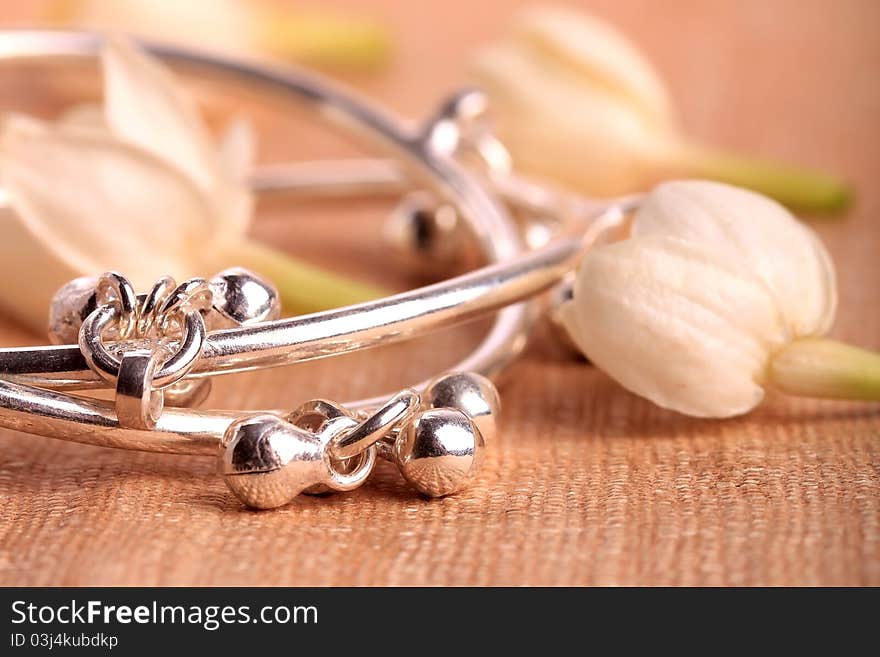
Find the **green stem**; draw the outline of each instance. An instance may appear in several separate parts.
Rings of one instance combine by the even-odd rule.
[[[387,31],[382,25],[372,21],[324,12],[304,12],[281,8],[268,8],[254,14],[259,18],[256,22],[256,39],[260,46],[277,56],[320,68],[345,71],[371,71],[379,69],[389,61],[392,48],[392,40]]]
[[[379,287],[359,282],[300,261],[286,254],[251,240],[245,239],[223,252],[224,265],[240,265],[263,276],[275,284],[281,297],[283,312],[287,315],[302,314],[355,304],[387,296],[388,292]]]
[[[770,382],[780,390],[793,395],[839,399],[880,400],[880,354],[828,339],[812,338],[802,338],[794,341],[784,348],[771,359],[768,373]]]
[[[775,199],[794,210],[829,214],[841,212],[849,206],[852,200],[852,190],[846,183],[826,173],[714,150],[701,146],[690,145],[683,148],[678,158],[679,165],[687,175],[712,179],[753,190]]]

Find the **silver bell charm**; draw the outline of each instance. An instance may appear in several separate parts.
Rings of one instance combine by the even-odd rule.
[[[97,277],[80,277],[66,283],[55,293],[50,304],[48,323],[48,336],[51,344],[77,344],[80,328],[83,322],[97,307]]]
[[[340,431],[351,427],[350,418],[341,417],[329,420],[317,434],[296,426],[275,415],[262,414],[245,418],[232,423],[225,432],[220,465],[220,470],[226,484],[243,503],[254,509],[270,509],[285,505],[305,490],[320,485],[336,490],[351,490],[365,481],[375,462],[375,450],[370,450],[351,471],[339,471],[327,448],[330,442]]]
[[[276,288],[270,283],[253,273],[243,268],[232,268],[221,271],[208,282],[212,297],[212,306],[206,317],[206,324],[210,330],[226,329],[276,319],[280,316],[280,302]],[[166,402],[173,406],[197,407],[209,396],[211,389],[211,379],[204,379],[188,379],[177,383],[166,389]]]
[[[495,385],[484,376],[470,372],[463,372],[443,375],[433,380],[427,387],[422,397],[424,405],[429,408],[451,408],[461,410],[473,421],[486,443],[491,443],[497,435],[497,420],[500,410],[500,399]]]
[[[384,224],[382,231],[383,240],[402,266],[423,276],[432,276],[445,273],[461,261],[463,243],[461,226],[456,209],[449,204],[443,203],[432,194],[420,191],[407,194],[394,209]]]
[[[270,283],[256,274],[240,267],[223,270],[208,281],[212,294],[212,309],[207,318],[209,327],[214,330],[236,327],[276,319],[280,316],[281,307],[277,289]]]
[[[449,408],[426,409],[418,413],[400,432],[394,443],[392,450],[393,459],[408,483],[420,492],[429,497],[440,497],[452,494],[464,488],[476,475],[484,456],[484,443],[482,435],[471,420],[463,411]]]

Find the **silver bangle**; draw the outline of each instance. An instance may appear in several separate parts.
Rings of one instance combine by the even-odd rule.
[[[338,169],[336,175],[304,170],[265,170],[251,182],[256,192],[344,193],[399,190],[409,181],[416,181],[453,205],[472,233],[490,266],[449,280],[376,301],[295,318],[260,321],[213,332],[205,323],[213,299],[208,281],[194,280],[178,286],[164,278],[148,294],[136,295],[122,276],[108,272],[94,288],[98,304],[76,329],[80,344],[0,349],[0,426],[65,440],[133,450],[221,456],[221,471],[229,487],[248,506],[267,509],[286,503],[298,493],[349,490],[365,481],[378,455],[395,461],[406,479],[423,494],[438,496],[456,492],[474,476],[485,440],[491,440],[498,408],[497,392],[489,381],[522,350],[538,312],[536,295],[554,285],[575,265],[592,233],[577,231],[543,248],[527,253],[516,225],[495,195],[525,207],[558,206],[564,202],[540,187],[506,176],[494,176],[504,149],[487,137],[487,176],[467,172],[455,160],[460,125],[477,95],[460,94],[420,129],[408,129],[373,106],[330,83],[303,72],[264,67],[176,48],[150,45],[148,49],[166,60],[256,85],[300,102],[323,118],[382,149],[394,159],[358,163],[361,172]],[[200,380],[216,375],[291,364],[396,342],[500,309],[494,325],[477,349],[443,376],[393,395],[343,404],[314,400],[291,412],[219,411],[163,408],[166,394],[186,397]],[[95,57],[102,41],[97,35],[82,32],[6,31],[0,34],[0,60]],[[607,205],[584,204],[576,213],[596,220],[595,226],[618,220],[631,207],[631,201]],[[65,391],[116,386],[115,402],[93,400]],[[456,135],[454,148],[436,139],[441,125],[445,136]]]

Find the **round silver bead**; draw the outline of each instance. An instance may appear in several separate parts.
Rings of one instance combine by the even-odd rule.
[[[50,305],[48,324],[48,336],[51,344],[74,344],[78,342],[79,330],[84,320],[97,306],[97,277],[79,277],[63,285],[54,295]]]
[[[423,403],[429,408],[452,408],[465,412],[476,426],[486,443],[492,442],[497,437],[497,422],[500,411],[500,399],[496,388],[492,382],[484,376],[474,373],[463,372],[444,375],[437,378],[428,385],[423,395]]]
[[[443,203],[427,192],[414,192],[405,196],[389,216],[383,228],[383,238],[387,246],[402,266],[422,276],[430,276],[440,274],[452,268],[460,260],[462,243],[460,225],[457,212],[451,205]]]
[[[420,411],[407,426],[403,428],[395,441],[392,451],[394,461],[409,484],[425,495],[431,497],[440,497],[452,494],[464,488],[476,475],[484,456],[484,442],[482,436],[468,416],[463,411],[447,408],[438,408]]]
[[[212,330],[234,327],[276,319],[280,316],[281,307],[277,289],[270,283],[252,272],[242,268],[230,268],[219,273],[210,280],[209,284],[213,299],[212,308],[207,319],[209,326]]]

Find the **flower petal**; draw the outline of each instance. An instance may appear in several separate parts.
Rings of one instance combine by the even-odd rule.
[[[110,132],[106,122],[103,109],[100,105],[92,103],[80,103],[64,111],[55,123],[56,127],[77,131],[81,133],[88,131],[96,135],[107,136]]]
[[[234,178],[240,181],[245,181],[255,162],[256,152],[256,138],[252,124],[247,120],[240,118],[235,118],[227,125],[220,141],[220,155],[224,162],[227,170]]]
[[[774,295],[787,320],[794,337],[823,335],[832,324],[836,310],[837,296],[834,269],[827,251],[812,231],[798,221],[781,205],[759,194],[724,184],[705,181],[675,181],[659,185],[650,193],[639,211],[633,224],[633,235],[665,235],[680,238],[740,261],[746,270],[753,272],[763,280]]]
[[[192,264],[211,225],[210,210],[196,188],[181,173],[148,154],[109,138],[65,128],[57,129],[33,120],[13,117],[6,121],[0,134],[0,175],[16,217],[27,227],[29,234],[60,262],[78,275],[92,275],[110,269],[122,270],[139,286],[149,286],[161,274],[180,276],[192,274]],[[34,262],[31,267],[37,274],[48,266],[46,262]],[[56,287],[67,281],[53,279],[52,284]]]
[[[123,39],[109,39],[102,55],[105,80],[105,112],[107,123],[116,136],[181,169],[202,191],[213,207],[212,217],[218,235],[229,240],[237,239],[247,228],[252,214],[253,200],[249,192],[228,168],[199,114],[194,100],[186,94],[168,70],[132,43]]]
[[[746,413],[763,398],[762,384],[769,355],[789,340],[785,323],[767,286],[740,263],[714,251],[672,237],[646,236],[596,248],[587,253],[578,271],[573,299],[561,309],[562,318],[573,339],[595,364],[632,391],[664,407],[697,416],[722,417]]]
[[[565,68],[578,77],[580,85],[601,88],[614,94],[649,121],[667,127],[672,126],[672,103],[662,81],[642,53],[624,36],[609,24],[584,12],[571,8],[556,6],[537,6],[527,8],[518,15],[514,25],[514,39],[534,50],[536,55],[550,58],[560,68]]]
[[[668,150],[667,135],[644,121],[642,116],[618,96],[604,88],[584,84],[570,71],[533,54],[520,45],[506,43],[481,49],[473,62],[472,71],[477,83],[490,96],[499,134],[510,151],[519,170],[560,181],[592,194],[610,194],[625,193],[646,182],[645,177]]]
[[[46,329],[49,301],[62,283],[82,274],[76,270],[64,259],[60,258],[46,244],[35,238],[11,207],[0,207],[0,227],[3,237],[0,241],[0,307],[4,316],[13,318],[37,333],[44,333]]]
[[[130,41],[120,38],[108,39],[102,54],[104,77],[104,105],[107,124],[118,137],[180,168],[204,191],[213,191],[218,173],[217,151],[192,99],[182,90],[169,72]]]

